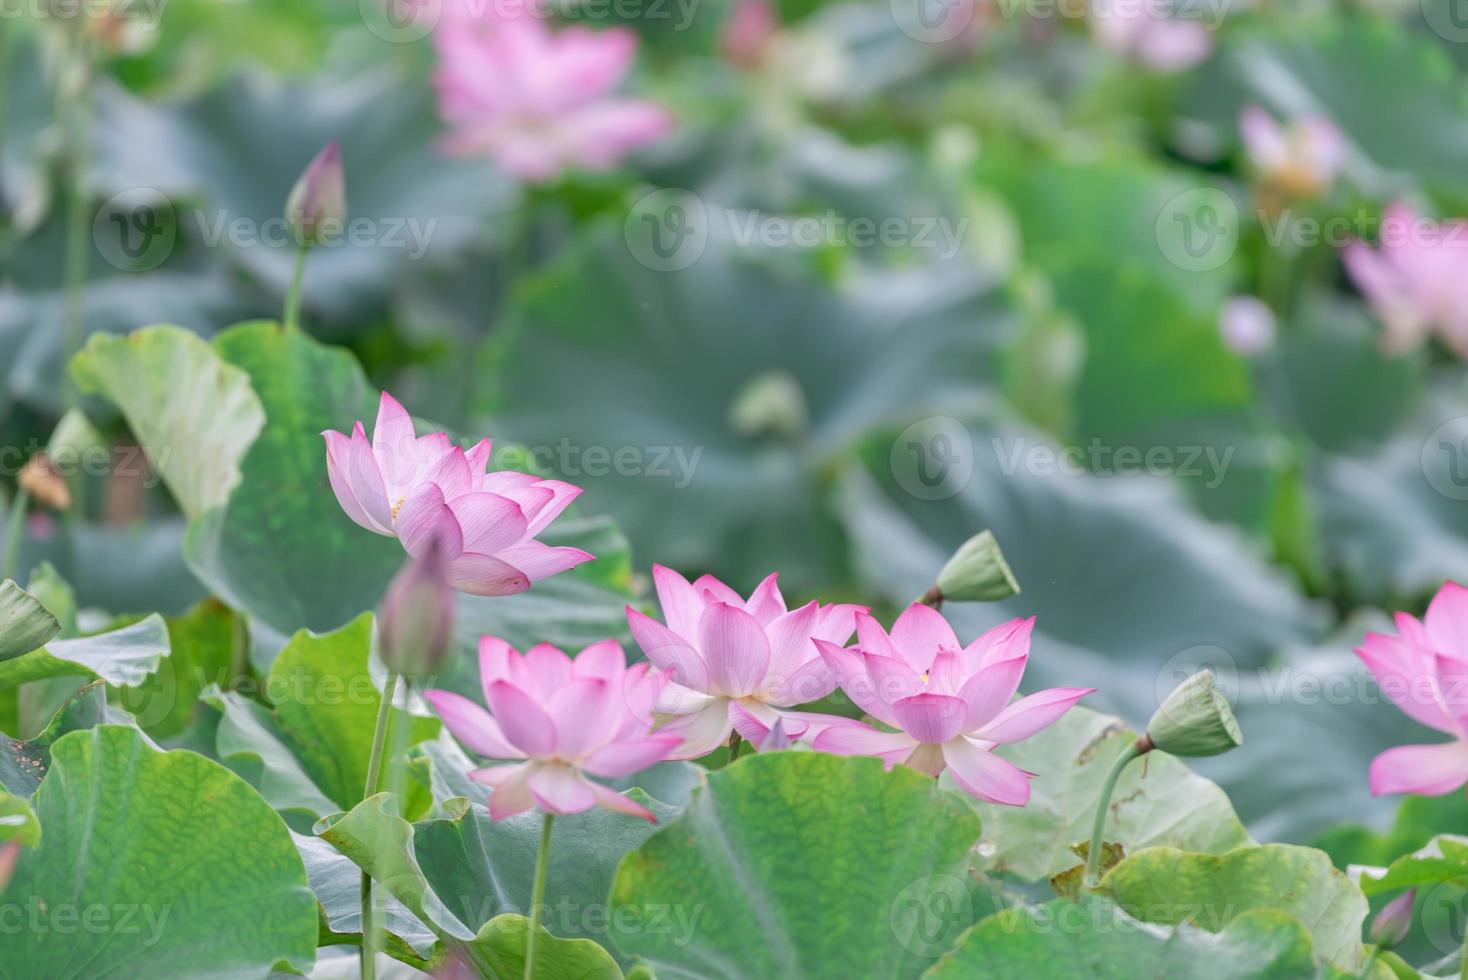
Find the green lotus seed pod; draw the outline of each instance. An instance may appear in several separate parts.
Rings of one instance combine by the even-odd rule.
[[[1180,757],[1205,757],[1221,754],[1242,745],[1242,735],[1227,699],[1218,688],[1212,671],[1204,670],[1191,676],[1176,688],[1149,721],[1146,736],[1153,747]]]
[[[992,532],[986,530],[965,542],[943,568],[937,579],[937,589],[944,601],[992,602],[1006,599],[1018,594],[1021,590]]]

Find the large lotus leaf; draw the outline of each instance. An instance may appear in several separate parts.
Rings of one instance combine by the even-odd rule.
[[[195,518],[212,508],[223,506],[242,478],[238,465],[265,425],[265,412],[246,372],[224,361],[208,343],[180,327],[154,326],[123,337],[96,334],[72,363],[72,374],[83,391],[102,394],[119,407],[139,443],[147,450],[153,469],[162,475],[181,511]]]
[[[1318,977],[1343,976],[1327,966],[1317,965],[1311,934],[1297,917],[1272,909],[1256,909],[1241,914],[1215,933],[1185,922],[1170,930],[1137,922],[1106,900],[1088,895],[1082,902],[1058,901],[1040,907],[1022,906],[1002,911],[981,921],[966,933],[958,948],[929,969],[924,980],[950,980],[978,976],[1000,980],[1030,980],[1042,976],[1070,976],[1109,980],[1130,980],[1140,977],[1164,977],[1170,980],[1307,980]]]
[[[140,621],[104,632],[72,639],[54,640],[44,647],[11,659],[0,661],[0,689],[58,676],[78,676],[101,679],[117,686],[134,686],[144,683],[171,650],[167,626],[163,618],[155,614]]]
[[[1451,62],[1430,33],[1415,34],[1391,19],[1354,16],[1320,16],[1288,19],[1278,27],[1261,22],[1259,27],[1224,34],[1222,55],[1197,76],[1192,94],[1191,113],[1213,124],[1230,139],[1235,136],[1241,107],[1257,102],[1286,118],[1322,114],[1339,125],[1353,148],[1346,168],[1351,177],[1381,195],[1400,192],[1414,180],[1449,190],[1460,187],[1461,160],[1468,151],[1468,115]],[[1436,4],[1438,16],[1452,17],[1447,5]]]
[[[339,332],[372,321],[407,277],[420,267],[440,263],[487,233],[488,219],[507,209],[514,187],[484,159],[454,160],[439,152],[439,126],[431,86],[384,71],[343,81],[278,79],[255,73],[243,74],[196,100],[163,109],[126,101],[99,120],[96,151],[100,179],[113,188],[151,187],[169,196],[183,230],[242,268],[277,297],[285,297],[297,251],[282,222],[285,201],[305,166],[330,140],[341,140],[350,220],[362,230],[312,250],[303,299],[306,320],[327,322]]]
[[[612,889],[611,906],[635,913],[613,936],[622,953],[644,959],[660,975],[747,977],[916,977],[975,917],[968,884],[969,853],[979,835],[979,819],[966,800],[908,769],[885,771],[878,760],[791,752],[756,755],[710,775],[707,786],[696,791],[681,816],[624,859]],[[935,933],[928,913],[939,906],[951,912]]]
[[[1448,834],[1442,834],[1433,838],[1418,850],[1397,859],[1385,868],[1361,867],[1356,869],[1358,882],[1365,894],[1372,895],[1417,886],[1451,882],[1468,886],[1468,837]]]
[[[1081,863],[1070,847],[1089,839],[1101,788],[1117,757],[1136,738],[1115,719],[1077,706],[1044,731],[1024,741],[1000,747],[996,752],[1022,769],[1035,774],[1030,803],[1022,808],[978,804],[985,828],[981,852],[988,868],[1033,880],[1043,880]],[[1121,844],[1128,853],[1157,845],[1199,852],[1221,853],[1252,842],[1221,788],[1190,771],[1179,759],[1156,751],[1127,767],[1113,794],[1104,840]]]
[[[741,583],[780,568],[788,588],[813,588],[832,577],[837,561],[821,498],[824,463],[873,426],[983,402],[982,381],[994,375],[993,353],[1007,329],[1003,309],[969,270],[921,267],[880,275],[868,271],[838,286],[826,285],[710,233],[697,260],[679,271],[659,271],[639,238],[630,249],[622,227],[595,226],[561,261],[523,291],[518,314],[506,336],[492,342],[493,386],[485,386],[485,403],[507,435],[533,448],[552,471],[589,489],[587,498],[616,517],[640,554],[690,569],[712,567]]]
[[[331,630],[375,606],[392,574],[406,560],[400,545],[359,528],[345,515],[327,484],[325,447],[320,434],[325,429],[349,430],[354,421],[374,419],[378,399],[349,352],[321,345],[300,331],[270,323],[240,325],[215,338],[214,347],[222,359],[245,371],[267,417],[264,428],[240,463],[243,478],[224,506],[206,512],[192,523],[184,548],[191,569],[221,597],[287,635],[301,628]],[[249,411],[249,402],[237,400],[239,410]]]
[[[283,815],[292,826],[308,826],[321,816],[335,811],[338,807],[315,783],[269,710],[257,702],[237,693],[211,688],[203,691],[202,700],[220,713],[215,734],[215,749],[219,758],[254,786],[269,803]]]
[[[1012,617],[1037,615],[1034,648],[1024,682],[1026,691],[1053,686],[1090,686],[1100,690],[1086,702],[1141,724],[1182,677],[1172,667],[1198,650],[1223,650],[1240,669],[1263,666],[1284,646],[1314,635],[1319,617],[1286,579],[1267,565],[1237,533],[1194,516],[1168,481],[1146,476],[1098,477],[1087,474],[1043,437],[1020,430],[950,421],[869,442],[866,467],[851,466],[843,476],[841,507],[861,580],[878,596],[905,604],[925,592],[957,545],[980,530],[992,529],[1024,591],[998,604],[955,604],[944,609],[960,635],[969,638]],[[944,479],[924,484],[925,466]],[[1204,468],[1215,464],[1202,455],[1193,463]]]
[[[183,615],[166,619],[171,653],[159,663],[158,669],[139,685],[118,690],[118,703],[134,716],[138,725],[156,737],[163,738],[183,732],[194,715],[201,693],[212,684],[227,688],[237,680],[236,672],[245,664],[236,665],[237,646],[241,641],[235,634],[240,625],[230,610],[216,600],[207,599]]]
[[[53,746],[51,771],[33,799],[43,830],[41,845],[23,854],[6,894],[22,896],[41,925],[7,937],[0,976],[16,979],[146,976],[162,978],[259,978],[281,960],[299,971],[308,970],[315,956],[317,912],[303,866],[285,824],[247,784],[218,764],[192,752],[153,750],[135,728],[105,726],[66,736]],[[78,928],[103,916],[105,928]]]
[[[341,937],[359,937],[361,933],[361,869],[323,840],[293,833],[292,837],[303,860],[310,885],[332,934]],[[435,934],[394,898],[386,896],[379,899],[378,922],[393,938],[403,943],[403,953],[423,959],[429,958],[437,942]]]
[[[533,976],[547,980],[622,980],[624,975],[606,949],[587,939],[568,939],[556,936],[542,925],[537,942]],[[460,954],[486,977],[503,977],[524,976],[525,950],[529,932],[529,918],[514,914],[503,914],[488,922]]]
[[[60,631],[60,624],[40,601],[11,580],[5,580],[0,586],[0,661],[5,661],[40,648]]]
[[[300,632],[289,642],[273,665],[264,691],[274,704],[276,722],[317,786],[340,807],[351,807],[363,798],[375,721],[382,696],[368,669],[374,623],[368,614],[337,631],[323,636]],[[432,738],[441,728],[437,718],[411,716],[395,707],[390,715],[386,746],[398,745],[400,727],[406,725],[404,747]],[[388,775],[384,766],[381,788],[387,788]]]
[[[1360,971],[1365,956],[1360,933],[1369,908],[1365,897],[1343,872],[1333,867],[1325,852],[1293,845],[1271,844],[1237,849],[1222,855],[1193,854],[1170,848],[1153,848],[1130,855],[1104,875],[1098,889],[1134,917],[1168,926],[1187,921],[1216,933],[1240,915],[1255,909],[1274,909],[1298,916],[1308,927],[1320,955],[1346,971]]]
[[[90,729],[103,724],[131,724],[132,718],[108,705],[106,689],[101,682],[92,682],[65,702],[56,712],[44,730],[28,740],[17,740],[0,733],[0,786],[18,796],[31,796],[44,778],[51,764],[51,748],[59,739],[73,731]]]
[[[0,844],[18,841],[23,847],[35,847],[39,842],[41,834],[40,824],[26,799],[0,790]]]

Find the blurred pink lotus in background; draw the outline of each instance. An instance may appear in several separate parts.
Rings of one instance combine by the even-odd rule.
[[[1093,35],[1102,46],[1136,61],[1157,72],[1168,73],[1184,70],[1204,60],[1213,50],[1213,39],[1207,26],[1200,20],[1178,16],[1172,5],[1163,0],[1092,0],[1089,18]]]
[[[1397,635],[1368,632],[1357,652],[1377,682],[1384,696],[1417,722],[1452,737],[1451,741],[1433,744],[1399,746],[1378,754],[1370,766],[1370,788],[1374,795],[1405,793],[1441,796],[1468,783],[1468,589],[1449,581],[1437,592],[1422,621],[1404,612],[1396,613]]]
[[[632,151],[662,138],[673,128],[671,114],[654,102],[613,95],[632,67],[638,44],[635,34],[624,28],[593,31],[576,25],[553,31],[542,7],[530,0],[501,11],[497,5],[460,2],[450,5],[434,36],[439,61],[435,75],[441,116],[453,131],[446,141],[447,151],[459,155],[485,154],[515,176],[534,183],[556,179],[567,167],[599,172],[610,169]]]
[[[770,0],[735,0],[732,11],[723,28],[720,38],[720,49],[725,59],[733,65],[748,70],[756,69],[764,61],[769,43],[780,29],[780,18]]]
[[[1277,327],[1274,313],[1266,303],[1254,296],[1234,296],[1227,301],[1220,312],[1219,325],[1224,342],[1234,352],[1244,356],[1254,356],[1270,349],[1276,340]]]
[[[858,644],[848,649],[827,641],[816,643],[847,695],[867,714],[898,731],[885,731],[851,720],[826,726],[812,741],[816,750],[845,755],[875,755],[891,766],[899,763],[935,776],[948,768],[958,786],[972,796],[993,803],[1022,806],[1029,801],[1031,775],[991,752],[997,745],[1026,739],[1050,725],[1093,689],[1051,688],[1014,701],[1027,662],[1034,619],[1014,620],[988,631],[964,648],[942,614],[927,606],[914,603],[895,622],[890,635],[871,615],[857,615]]]
[[[399,538],[408,554],[420,558],[436,538],[443,550],[450,582],[457,590],[478,595],[506,595],[525,591],[532,583],[579,565],[594,556],[577,548],[547,546],[534,538],[582,492],[571,484],[514,471],[485,472],[493,445],[486,438],[466,452],[441,432],[417,438],[412,417],[385,391],[370,444],[359,420],[350,436],[334,431],[325,432],[329,483],[346,513],[355,523],[377,534]]]
[[[652,732],[652,709],[668,679],[643,662],[628,668],[621,645],[609,639],[589,646],[573,659],[549,644],[538,644],[522,655],[501,638],[481,637],[479,654],[482,689],[489,710],[458,694],[436,689],[425,694],[451,732],[468,750],[495,760],[521,760],[519,764],[495,766],[471,771],[470,778],[492,788],[488,811],[495,821],[538,807],[549,814],[571,814],[599,807],[656,821],[645,807],[585,775],[615,778],[631,775],[668,758],[681,740],[674,734]]]
[[[814,716],[781,710],[820,699],[835,689],[836,679],[819,654],[814,641],[846,642],[853,632],[856,614],[866,607],[812,603],[788,611],[773,573],[745,600],[723,582],[706,575],[691,583],[671,568],[654,566],[653,575],[666,625],[628,606],[627,617],[634,637],[650,661],[671,679],[657,707],[666,724],[659,730],[684,736],[678,758],[698,758],[723,744],[735,730],[752,745],[761,745],[778,719],[791,739],[806,735]]]
[[[1389,206],[1383,214],[1376,250],[1359,241],[1347,246],[1343,258],[1351,277],[1385,327],[1384,343],[1387,350],[1396,353],[1416,348],[1434,332],[1461,357],[1468,357],[1468,221],[1456,220],[1437,222],[1419,217],[1410,207],[1400,203]]]
[[[1247,106],[1240,114],[1240,134],[1251,163],[1264,181],[1291,197],[1315,198],[1327,191],[1338,175],[1344,162],[1345,142],[1338,128],[1329,120],[1320,116],[1306,116],[1284,126],[1260,106]]]

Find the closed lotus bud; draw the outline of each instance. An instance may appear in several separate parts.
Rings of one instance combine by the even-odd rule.
[[[18,477],[18,485],[36,502],[53,510],[66,511],[72,506],[72,497],[66,481],[46,453],[36,453],[23,468]]]
[[[435,540],[424,555],[411,560],[395,577],[382,602],[378,615],[380,652],[384,663],[389,669],[409,677],[422,677],[435,672],[442,663],[451,643],[455,616],[455,592],[448,578],[447,567],[440,545]]]
[[[793,743],[784,728],[782,720],[777,718],[774,724],[769,730],[759,747],[760,752],[782,751],[792,749]]]
[[[18,862],[20,851],[20,843],[16,839],[8,842],[0,842],[0,893],[4,892],[6,888]]]
[[[1019,594],[1020,588],[992,532],[986,530],[965,542],[944,567],[938,577],[936,586],[924,599],[931,604],[943,601],[990,602],[1003,600]]]
[[[347,217],[346,188],[339,143],[332,142],[319,153],[306,169],[292,191],[286,205],[286,216],[299,244],[307,247],[316,245],[341,233]]]
[[[1212,671],[1206,669],[1191,676],[1177,687],[1151,718],[1144,738],[1149,746],[1180,757],[1207,757],[1224,753],[1243,744],[1242,734],[1227,700],[1218,688]]]
[[[737,434],[745,438],[768,437],[787,440],[798,439],[809,428],[809,412],[806,398],[798,380],[790,372],[775,370],[754,378],[737,395],[729,411],[730,425]]]
[[[1407,891],[1384,906],[1374,919],[1370,928],[1370,942],[1385,949],[1390,949],[1400,944],[1406,937],[1411,926],[1415,899],[1415,888]]]

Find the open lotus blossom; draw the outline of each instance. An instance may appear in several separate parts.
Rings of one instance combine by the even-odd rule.
[[[1357,652],[1377,682],[1383,694],[1413,720],[1452,737],[1449,742],[1395,747],[1377,755],[1370,767],[1370,787],[1374,795],[1401,793],[1443,795],[1468,783],[1468,589],[1449,581],[1435,594],[1423,621],[1403,612],[1396,613],[1397,635],[1369,632]]]
[[[397,401],[384,391],[370,443],[359,420],[350,436],[334,431],[325,432],[328,475],[333,490],[349,518],[374,533],[399,538],[409,555],[421,558],[436,537],[443,551],[450,583],[459,591],[486,596],[514,594],[528,589],[532,583],[581,564],[593,556],[577,548],[547,546],[534,538],[582,492],[571,484],[514,471],[485,472],[493,445],[487,438],[467,451],[453,444],[444,432],[418,437],[412,419]]]
[[[434,35],[439,62],[435,76],[441,115],[453,130],[445,148],[458,155],[485,154],[517,177],[536,182],[552,180],[568,167],[597,171],[610,169],[631,151],[662,138],[671,130],[671,114],[655,103],[611,94],[629,72],[637,51],[637,37],[628,29],[591,30],[574,25],[553,33],[543,13],[529,2],[517,13],[500,16],[484,9],[449,14]]]
[[[653,576],[666,625],[628,606],[627,614],[632,634],[650,661],[671,679],[657,706],[665,731],[684,737],[678,758],[697,758],[715,749],[736,731],[753,746],[763,745],[777,719],[783,719],[783,730],[791,739],[808,735],[812,724],[824,717],[783,710],[820,699],[835,689],[837,680],[814,646],[816,640],[844,644],[851,636],[860,606],[811,603],[788,611],[774,574],[769,575],[745,600],[726,584],[706,575],[691,583],[670,568],[654,565]]]
[[[1400,352],[1417,347],[1434,331],[1462,357],[1468,358],[1468,220],[1436,222],[1419,217],[1410,207],[1399,203],[1385,209],[1379,232],[1379,248],[1373,249],[1361,242],[1353,242],[1344,251],[1344,262],[1354,282],[1385,327],[1385,345],[1389,351]]]
[[[1156,72],[1169,73],[1184,70],[1205,59],[1212,52],[1213,42],[1207,26],[1199,20],[1176,16],[1176,8],[1166,0],[1092,0],[1089,18],[1093,35],[1102,46],[1133,59]]]
[[[492,788],[488,812],[495,821],[538,807],[549,814],[572,814],[597,806],[655,821],[650,811],[622,794],[587,777],[617,778],[631,775],[668,758],[682,740],[675,734],[652,731],[652,710],[668,679],[643,662],[627,668],[622,647],[612,639],[591,645],[572,658],[549,644],[538,644],[522,655],[501,638],[481,637],[479,655],[482,688],[488,710],[469,699],[449,691],[433,690],[425,693],[452,734],[469,750],[491,759],[520,760],[518,764],[493,766],[469,772],[470,778]]]
[[[1240,134],[1251,163],[1265,181],[1292,197],[1315,197],[1329,189],[1344,164],[1345,144],[1339,129],[1329,120],[1320,116],[1304,117],[1284,126],[1262,107],[1250,105],[1240,113]]]
[[[870,716],[898,731],[884,731],[853,720],[824,727],[812,741],[816,750],[845,755],[875,755],[891,765],[903,764],[936,777],[947,768],[960,788],[974,797],[993,803],[1024,806],[1030,797],[1029,779],[1034,777],[991,752],[995,746],[1026,739],[1053,723],[1093,688],[1053,688],[1013,701],[1027,662],[1034,619],[1015,620],[992,629],[964,648],[940,612],[916,603],[898,617],[889,635],[870,614],[857,615],[857,644],[849,649],[828,641],[815,642],[849,697]]]

